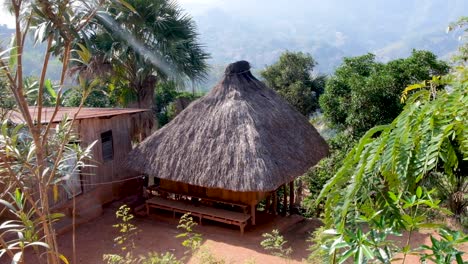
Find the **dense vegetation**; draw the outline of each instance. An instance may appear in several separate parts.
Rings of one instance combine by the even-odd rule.
[[[400,114],[404,105],[400,100],[401,94],[409,84],[429,79],[433,76],[447,73],[449,68],[446,62],[438,60],[435,55],[427,51],[413,51],[412,55],[407,58],[395,60],[386,63],[376,62],[374,54],[367,54],[362,56],[346,58],[334,74],[328,78],[324,92],[320,98],[320,103],[323,121],[336,131],[329,140],[331,155],[324,159],[314,168],[309,171],[303,178],[307,182],[311,194],[306,201],[305,205],[311,213],[320,214],[322,210],[321,205],[316,209],[313,202],[322,188],[324,183],[330,179],[340,168],[346,155],[358,140],[366,131],[375,126],[389,123]]]
[[[356,264],[377,259],[384,263],[389,263],[396,252],[403,252],[405,259],[407,254],[413,253],[420,249],[409,248],[411,233],[423,227],[429,227],[428,212],[448,213],[440,208],[444,206],[459,219],[466,216],[468,183],[467,179],[468,171],[468,133],[467,129],[468,119],[467,105],[468,101],[468,70],[462,66],[452,73],[441,78],[435,77],[430,81],[410,86],[405,90],[403,100],[409,91],[419,89],[408,100],[404,109],[392,123],[374,127],[367,132],[347,155],[341,167],[325,186],[318,197],[318,201],[326,198],[325,213],[326,226],[336,229],[333,241],[343,241],[340,246],[328,244],[331,255],[343,260],[353,256]],[[449,263],[456,259],[459,264],[461,252],[453,251],[449,252],[435,247],[434,241],[433,256],[421,252],[423,259],[437,259],[436,263]],[[409,231],[408,242],[402,249],[388,242],[387,235]],[[450,85],[450,90],[437,90],[440,85]],[[362,223],[367,223],[370,231],[366,232],[362,231]],[[463,238],[456,243],[461,243],[468,238]],[[455,235],[450,231],[446,231],[447,235]],[[370,238],[365,244],[361,242]],[[346,248],[345,252],[339,249]]]
[[[320,99],[320,105],[325,117],[332,126],[342,131],[349,130],[351,134],[359,137],[368,130],[377,125],[390,123],[402,110],[403,105],[400,101],[400,96],[405,87],[413,83],[429,79],[435,75],[442,75],[448,73],[448,66],[445,62],[438,60],[433,53],[426,51],[413,51],[409,58],[393,60],[387,63],[380,63],[375,60],[375,55],[371,54],[349,58],[345,58],[343,63],[337,68],[335,72],[328,80],[324,94]]]
[[[306,116],[309,116],[317,110],[318,106],[318,99],[324,88],[325,80],[325,76],[312,77],[312,73],[316,64],[316,63],[310,54],[305,54],[301,52],[284,52],[279,58],[278,62],[265,68],[261,73],[262,76],[267,86],[275,90],[293,106],[300,112]]]
[[[419,255],[422,261],[430,260],[436,263],[464,263],[461,256],[464,253],[456,249],[457,245],[468,241],[468,237],[461,232],[448,229],[445,223],[439,225],[434,223],[434,217],[441,216],[443,220],[452,215],[462,225],[466,226],[468,198],[468,129],[467,95],[468,89],[468,71],[466,67],[464,43],[455,59],[455,65],[449,74],[443,76],[437,75],[428,80],[407,86],[401,93],[401,102],[406,105],[393,121],[378,125],[368,130],[349,151],[349,145],[345,147],[347,155],[343,156],[341,152],[332,149],[332,156],[322,161],[312,175],[322,177],[330,176],[324,169],[332,171],[331,178],[320,191],[315,206],[325,201],[324,216],[326,231],[318,231],[315,236],[315,241],[321,244],[321,248],[316,247],[314,256],[331,263],[342,263],[350,258],[356,263],[365,263],[369,262],[390,263],[397,253],[402,253],[404,264],[408,254]],[[432,245],[426,245],[411,249],[410,244],[413,232],[426,227],[439,228],[440,239],[431,236]],[[407,232],[407,242],[403,245],[396,245],[388,236],[398,235]],[[424,71],[430,67],[413,67],[411,63],[406,69],[410,71]],[[455,25],[463,27],[466,20],[462,19]],[[330,159],[337,163],[330,170]],[[338,101],[337,106],[349,101]],[[431,71],[422,74],[435,74]]]

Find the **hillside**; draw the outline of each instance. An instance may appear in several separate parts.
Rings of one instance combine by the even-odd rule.
[[[205,82],[199,85],[199,89],[206,90],[210,89],[220,77],[226,64],[241,59],[251,61],[255,72],[262,69],[267,65],[273,63],[284,50],[310,52],[318,63],[317,70],[328,75],[341,63],[343,57],[361,55],[369,52],[376,53],[378,60],[387,61],[395,58],[408,56],[413,48],[429,50],[446,60],[458,45],[458,34],[454,33],[447,34],[445,30],[448,24],[466,13],[468,9],[468,1],[462,0],[404,0],[390,1],[378,0],[374,1],[358,0],[352,2],[337,0],[324,1],[312,0],[296,0],[292,2],[259,0],[254,2],[246,0],[232,1],[223,0],[215,1],[208,0],[204,1],[180,0],[180,5],[195,19],[200,35],[200,40],[212,56],[210,62],[212,68]],[[27,74],[37,74],[37,59],[42,57],[37,48],[25,55]],[[0,38],[4,41],[11,33],[9,29],[0,26]],[[58,79],[59,72],[53,69],[48,74],[53,79]]]
[[[341,1],[337,0],[323,1],[315,1],[298,0],[291,2],[262,0],[253,2],[244,0],[234,2],[222,1],[203,6],[187,3],[183,5],[187,11],[191,12],[198,25],[201,40],[212,55],[211,64],[216,65],[224,65],[235,60],[244,59],[250,61],[257,70],[275,61],[284,50],[310,52],[318,63],[317,69],[323,73],[331,73],[341,62],[343,57],[360,55],[370,52],[375,53],[380,60],[385,61],[396,58],[408,56],[413,48],[429,50],[443,58],[450,58],[449,54],[455,50],[458,44],[457,34],[445,32],[447,25],[465,13],[468,8],[468,1],[458,0],[441,0],[427,1],[423,0],[395,1]],[[221,75],[219,67],[214,67],[212,75]],[[208,86],[212,85],[215,78],[210,78]]]

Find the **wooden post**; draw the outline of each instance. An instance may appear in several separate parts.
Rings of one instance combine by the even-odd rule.
[[[300,177],[297,181],[296,187],[295,198],[296,196],[295,203],[296,205],[300,205],[302,203],[303,193],[303,182],[301,178]]]
[[[268,194],[266,197],[266,201],[265,212],[267,212],[267,214],[270,210],[271,204],[271,194]]]
[[[255,199],[253,202],[252,200],[251,207],[251,221],[252,225],[255,225],[255,220],[256,208],[257,202]]]
[[[273,193],[273,198],[272,196],[273,202],[273,214],[276,215],[277,215],[278,209],[277,211],[278,205],[278,198],[277,191],[276,189]]]
[[[283,209],[282,213],[285,217],[287,215],[288,209],[287,192],[287,186],[285,183],[282,187],[283,191],[283,198],[282,196],[283,200],[282,202],[283,204]]]
[[[293,212],[294,202],[294,180],[290,182],[289,187],[290,196],[289,207],[290,214],[294,213]]]

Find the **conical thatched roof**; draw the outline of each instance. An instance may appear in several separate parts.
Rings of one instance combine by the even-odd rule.
[[[327,144],[305,117],[297,111],[271,89],[251,75],[249,63],[244,60],[228,65],[223,80],[204,97],[194,102],[167,125],[150,136],[130,153],[129,166],[137,171],[161,178],[211,188],[218,188],[236,191],[271,191],[301,175],[327,154],[328,149]]]

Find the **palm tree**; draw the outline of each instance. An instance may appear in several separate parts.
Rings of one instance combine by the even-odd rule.
[[[183,80],[196,80],[204,78],[207,68],[208,54],[203,51],[203,47],[199,44],[194,21],[174,2],[166,0],[126,0],[129,5],[109,6],[105,12],[98,14],[96,22],[88,30],[89,34],[83,37],[83,41],[93,55],[91,62],[87,67],[79,67],[80,74],[91,74],[95,77],[103,77],[121,91],[125,98],[125,104],[132,107],[154,109],[154,95],[155,85],[159,82],[170,79]]]

